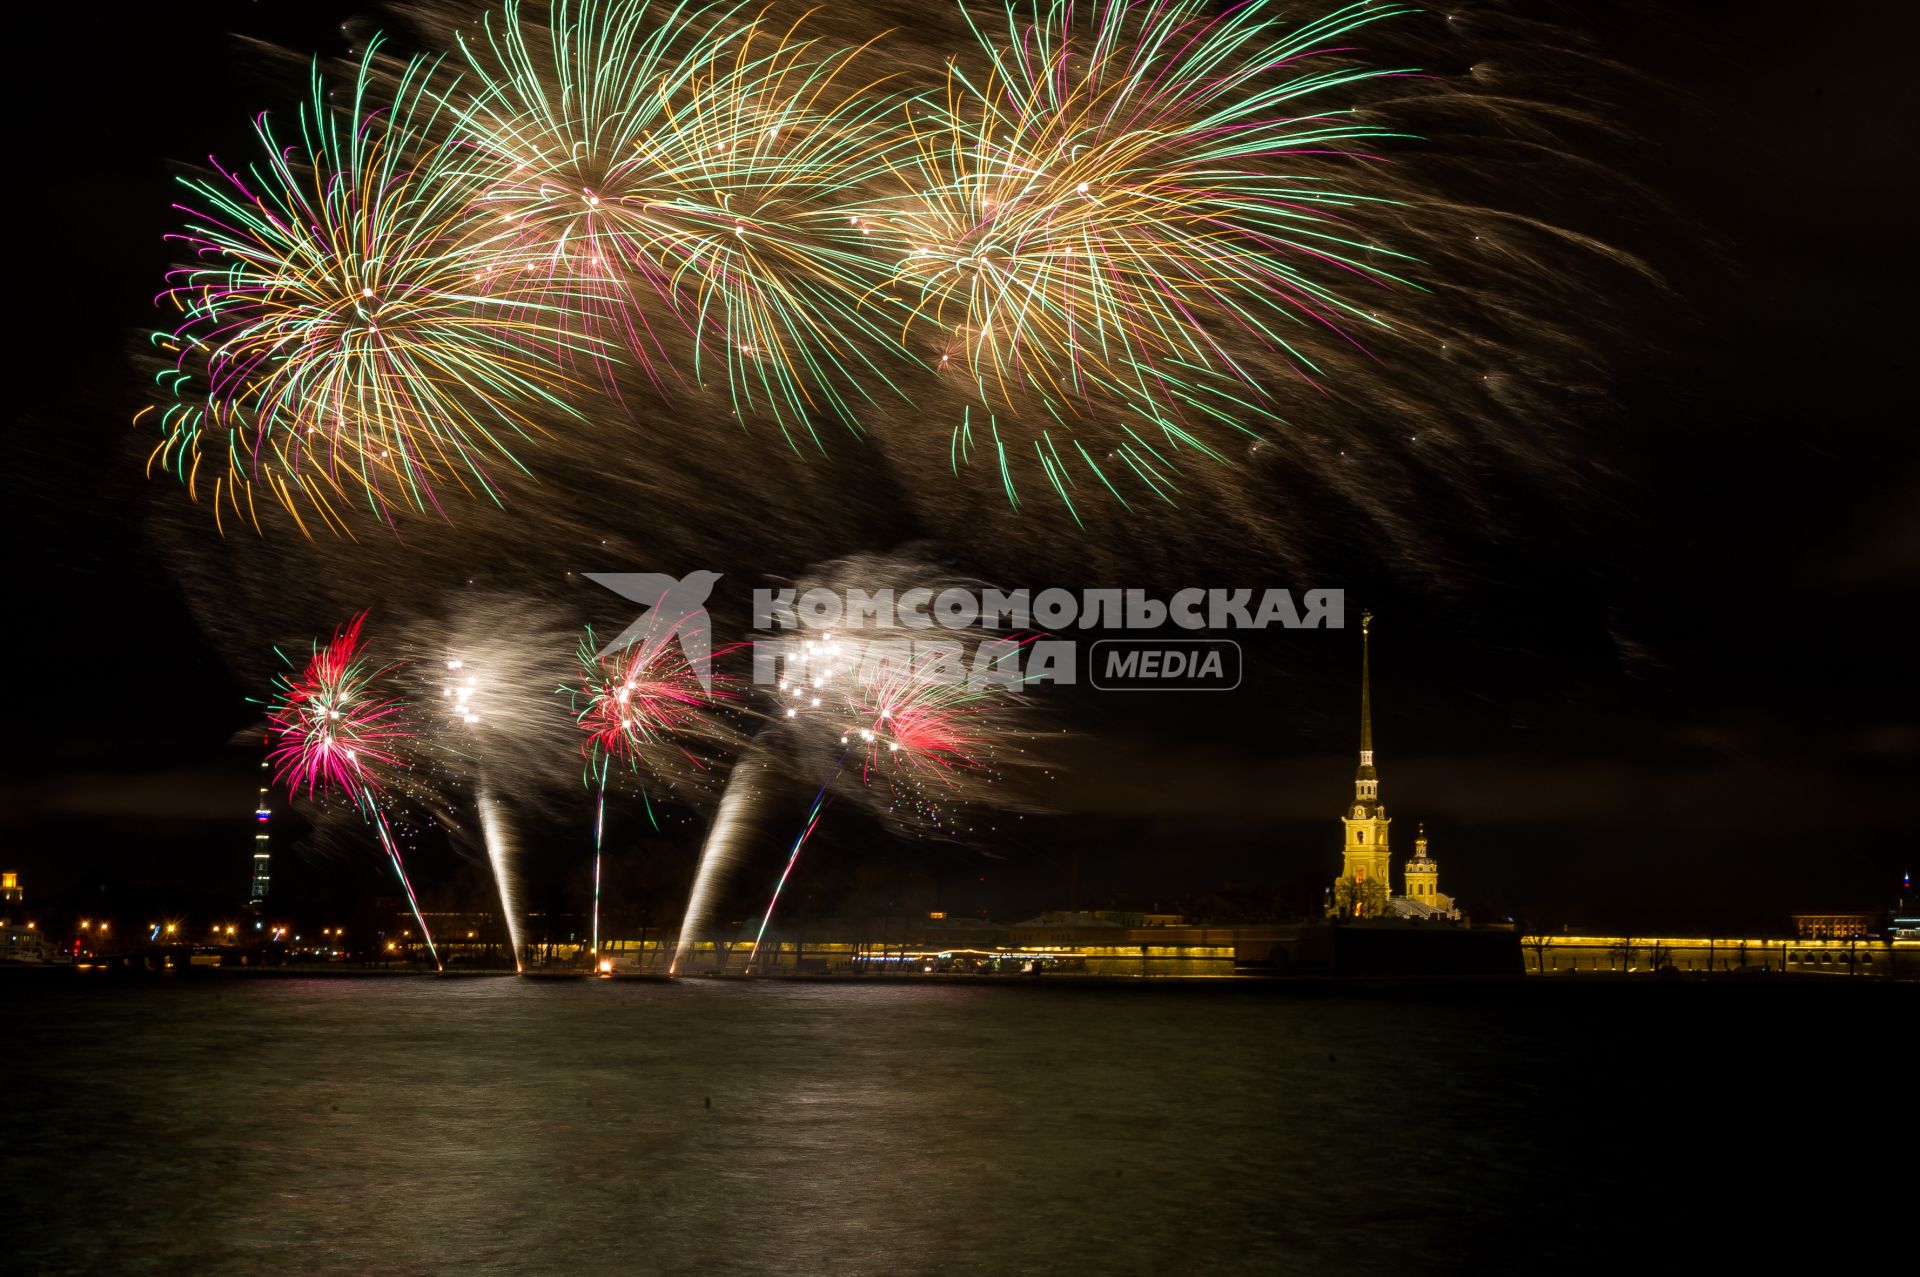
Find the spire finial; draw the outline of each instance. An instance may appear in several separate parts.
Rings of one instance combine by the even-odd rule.
[[[1363,639],[1362,715],[1360,748],[1363,764],[1371,764],[1373,747],[1371,725],[1370,692],[1370,628],[1372,617],[1370,610],[1362,614],[1361,623]]]

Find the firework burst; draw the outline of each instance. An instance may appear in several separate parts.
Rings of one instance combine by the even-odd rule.
[[[275,782],[313,799],[341,792],[362,808],[389,790],[396,774],[406,766],[406,752],[412,736],[401,716],[402,700],[383,689],[398,667],[374,663],[362,645],[364,611],[338,630],[325,643],[316,642],[307,664],[278,678],[268,717],[276,740],[268,758],[275,768]]]
[[[580,687],[560,689],[572,697],[577,723],[586,736],[582,746],[588,781],[603,777],[615,761],[642,776],[669,779],[682,775],[685,768],[704,769],[706,761],[701,747],[725,743],[731,735],[715,721],[714,713],[736,698],[726,675],[704,670],[687,657],[673,632],[643,635],[624,647],[604,652],[598,651],[590,628],[578,649]],[[702,673],[712,680],[711,691]]]
[[[865,673],[847,703],[849,727],[842,740],[863,753],[862,780],[885,771],[904,778],[939,780],[946,773],[984,768],[983,752],[992,745],[988,718],[997,702],[998,687],[987,690],[969,686],[963,669],[942,669],[954,658],[923,650],[900,662],[881,662]]]
[[[510,2],[483,42],[462,46],[478,80],[457,132],[479,194],[474,223],[489,241],[507,236],[490,275],[517,285],[529,279],[558,289],[574,323],[594,341],[619,341],[663,389],[678,377],[668,368],[675,333],[688,335],[695,381],[724,380],[736,412],[770,411],[790,440],[820,415],[855,424],[854,405],[869,380],[886,381],[885,356],[898,353],[887,326],[859,302],[886,274],[864,250],[870,229],[843,214],[849,194],[885,172],[885,154],[901,139],[888,127],[894,100],[854,70],[861,48],[836,48],[741,13],[742,5],[681,5],[664,14],[639,0],[581,0],[558,5],[544,24]]]
[[[175,401],[162,415],[165,436],[148,463],[183,478],[195,496],[212,468],[214,504],[258,525],[254,489],[262,488],[309,532],[303,509],[337,532],[351,507],[363,505],[388,522],[403,508],[438,510],[445,484],[498,501],[497,467],[521,468],[509,445],[540,430],[532,413],[545,408],[572,415],[550,348],[577,344],[552,323],[552,306],[483,287],[494,245],[462,235],[471,192],[450,164],[430,62],[407,63],[389,93],[378,86],[374,42],[360,65],[347,109],[335,110],[316,68],[311,102],[300,114],[297,141],[283,141],[264,114],[255,124],[265,159],[212,180],[187,180],[196,202],[183,242],[197,260],[173,273],[164,299],[183,316],[178,328],[155,339],[174,359],[160,377]]]
[[[944,631],[939,641],[913,640],[890,628],[870,635],[859,631],[803,641],[788,651],[789,668],[775,689],[774,719],[795,751],[804,775],[830,769],[829,791],[852,785],[869,805],[910,825],[955,831],[959,805],[987,798],[997,755],[1012,740],[1006,713],[1023,699],[997,683],[971,681],[969,671],[980,656],[982,636]]]
[[[438,967],[437,952],[381,803],[391,794],[400,774],[408,768],[414,735],[405,723],[402,700],[385,689],[398,667],[373,662],[361,642],[366,613],[362,611],[324,643],[316,642],[305,666],[276,679],[276,694],[268,709],[270,731],[277,739],[269,753],[277,783],[313,799],[341,792],[375,828],[406,895],[429,952]]]
[[[1350,109],[1356,86],[1400,72],[1347,65],[1335,45],[1360,28],[1409,11],[1393,4],[1355,3],[1294,27],[1259,5],[1238,5],[1214,17],[1200,0],[1083,5],[1051,0],[1029,24],[1009,5],[1004,35],[974,27],[988,58],[983,78],[951,65],[944,106],[916,102],[907,113],[914,146],[893,172],[901,194],[878,202],[869,215],[896,257],[895,284],[912,296],[902,341],[966,384],[984,412],[954,430],[954,465],[986,451],[1017,504],[1015,470],[1037,467],[1068,506],[1075,473],[1119,496],[1114,480],[1131,477],[1168,499],[1178,452],[1224,460],[1217,436],[1271,411],[1274,358],[1309,381],[1320,372],[1307,348],[1323,334],[1339,339],[1380,322],[1347,295],[1358,287],[1404,283],[1391,270],[1408,258],[1377,243],[1354,220],[1373,201],[1350,182],[1368,144],[1391,134]],[[1108,412],[1121,420],[1092,451],[1077,437]],[[1029,418],[1017,437],[1033,446],[1030,458],[1001,438],[1007,415]]]

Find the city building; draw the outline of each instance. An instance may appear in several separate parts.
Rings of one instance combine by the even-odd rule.
[[[1892,938],[1884,940],[1868,935],[1848,938],[1718,937],[1648,937],[1557,934],[1525,936],[1520,941],[1525,971],[1530,975],[1575,976],[1587,973],[1623,975],[1770,974],[1816,977],[1848,977],[1910,980],[1920,978],[1920,941]]]
[[[1910,872],[1903,874],[1901,895],[1889,919],[1888,934],[1890,939],[1901,940],[1920,940],[1920,900],[1915,899]]]
[[[0,921],[0,965],[40,965],[55,962],[61,956],[33,922],[17,923]]]
[[[1379,774],[1374,760],[1370,687],[1370,648],[1371,612],[1361,618],[1362,650],[1361,725],[1359,757],[1352,807],[1340,818],[1343,826],[1342,868],[1331,889],[1328,913],[1343,917],[1459,920],[1452,898],[1438,892],[1438,863],[1431,858],[1423,824],[1416,839],[1415,854],[1405,867],[1406,891],[1396,895],[1393,889],[1390,838],[1391,819],[1381,798]]]
[[[16,916],[25,898],[17,872],[0,872],[0,965],[35,965],[55,961],[58,955],[36,922]]]
[[[1392,902],[1396,915],[1426,918],[1444,916],[1451,919],[1459,917],[1452,898],[1438,891],[1438,866],[1429,853],[1429,842],[1422,824],[1416,837],[1414,855],[1403,868],[1406,892]]]
[[[1796,914],[1791,915],[1796,936],[1802,939],[1849,939],[1869,935],[1872,929],[1872,918],[1866,913],[1822,914]]]

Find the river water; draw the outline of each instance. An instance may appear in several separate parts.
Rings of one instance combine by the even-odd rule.
[[[1048,987],[685,981],[670,985],[492,979],[100,978],[19,972],[0,981],[7,1012],[4,1113],[6,1266],[22,1273],[1013,1273],[1582,1271],[1761,1254],[1787,1234],[1836,1229],[1886,1174],[1908,1060],[1876,1038],[1915,1010],[1911,987],[1552,983],[1434,986]]]

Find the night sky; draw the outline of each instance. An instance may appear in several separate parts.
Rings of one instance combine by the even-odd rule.
[[[1576,30],[1624,68],[1596,86],[1621,126],[1599,159],[1638,187],[1582,226],[1648,261],[1665,286],[1623,285],[1604,396],[1563,439],[1588,474],[1579,503],[1500,486],[1498,533],[1465,526],[1446,490],[1415,493],[1412,508],[1443,549],[1444,574],[1408,564],[1333,503],[1301,511],[1325,543],[1310,579],[1246,579],[1241,564],[1219,563],[1200,584],[1338,586],[1377,615],[1374,731],[1399,855],[1425,821],[1447,890],[1469,909],[1554,927],[1777,927],[1789,911],[1883,907],[1910,866],[1911,782],[1920,766],[1909,619],[1920,583],[1920,473],[1913,432],[1910,224],[1916,202],[1909,54],[1915,32],[1887,29],[1884,6],[1842,3],[1818,10],[1694,6],[1519,6]],[[266,5],[204,4],[93,17],[42,6],[16,27],[16,298],[13,420],[0,490],[14,564],[0,780],[0,859],[41,903],[157,888],[190,900],[244,898],[257,762],[249,691],[176,581],[174,539],[155,536],[156,511],[187,505],[176,485],[140,471],[150,440],[127,427],[147,391],[136,358],[165,265],[175,171],[210,150],[242,153],[252,112],[297,101],[302,67],[257,42],[334,55],[390,18],[323,5],[293,24]],[[976,848],[897,843],[851,819],[822,839],[820,890],[871,862],[924,874],[939,906],[1014,919],[1050,906],[1175,905],[1212,893],[1274,893],[1310,906],[1338,868],[1338,824],[1357,748],[1358,632],[1351,630],[1257,635],[1244,697],[1125,704],[1084,691],[1057,704],[1064,774],[1048,795],[1055,812],[1007,822],[1001,841]],[[291,907],[318,907],[381,887],[379,860],[301,841],[289,820],[275,867]],[[227,606],[294,642],[334,621],[238,587]],[[562,891],[585,851],[577,820],[536,851],[536,880]],[[1122,579],[1060,582],[1173,588],[1193,582],[1162,565]],[[925,529],[883,511],[881,541],[910,542]],[[675,566],[593,562],[582,550],[553,571]],[[1151,516],[1131,525],[1151,560]],[[1008,577],[1036,582],[1010,548]]]

